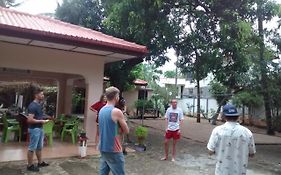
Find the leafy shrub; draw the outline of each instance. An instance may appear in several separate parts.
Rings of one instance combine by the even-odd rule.
[[[142,126],[138,126],[135,130],[135,134],[137,137],[141,137],[146,138],[148,134],[148,129],[147,128]]]
[[[150,100],[137,100],[135,103],[136,108],[141,109],[144,107],[144,109],[154,108],[154,105],[152,101]]]

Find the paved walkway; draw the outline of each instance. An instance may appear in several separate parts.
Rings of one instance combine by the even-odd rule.
[[[184,123],[181,129],[181,133],[183,137],[196,141],[203,143],[207,143],[210,135],[215,126],[210,124],[207,120],[201,119],[201,123],[197,123],[195,118],[186,117],[184,121]],[[254,133],[254,137],[256,144],[280,144],[281,146],[281,137],[277,136],[271,136],[264,134],[260,134],[263,132],[259,129],[256,129],[252,127],[248,128]],[[144,125],[150,127],[161,130],[165,131],[166,124],[164,119],[148,119],[144,120]],[[139,124],[141,124],[141,120],[130,120],[133,122]]]
[[[186,175],[214,175],[215,161],[215,156],[208,156],[205,143],[196,142],[188,139],[181,139],[177,145],[177,155],[176,162],[166,161],[160,161],[160,158],[164,155],[163,140],[163,132],[157,129],[150,128],[148,137],[146,141],[147,145],[147,151],[141,152],[129,153],[126,157],[126,174],[129,175]],[[39,173],[31,173],[26,171],[26,161],[15,161],[0,163],[0,175],[31,175],[35,174],[42,175],[96,175],[99,171],[99,160],[98,156],[90,156],[84,159],[71,158],[53,159],[45,159],[50,165],[49,167],[41,168]],[[250,163],[247,175],[281,175],[281,166],[280,161],[281,153],[280,151],[281,145],[257,145],[258,153],[254,158],[249,161]],[[136,139],[133,135],[134,132],[131,132],[131,139]],[[135,131],[133,127],[131,131]]]

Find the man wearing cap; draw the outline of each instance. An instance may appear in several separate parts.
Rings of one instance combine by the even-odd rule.
[[[256,152],[254,140],[253,135],[251,131],[245,127],[240,125],[237,121],[239,117],[239,114],[235,106],[230,104],[228,104],[223,107],[223,114],[226,120],[226,123],[220,126],[218,126],[213,130],[207,146],[210,155],[215,154],[217,159],[215,174],[218,175],[246,175],[247,168],[248,162],[248,157],[253,157]]]

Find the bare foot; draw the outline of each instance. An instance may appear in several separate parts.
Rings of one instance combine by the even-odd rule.
[[[165,158],[161,158],[161,161],[166,161],[167,159],[167,157],[163,157]]]
[[[174,162],[175,162],[175,158],[172,158],[171,161]]]

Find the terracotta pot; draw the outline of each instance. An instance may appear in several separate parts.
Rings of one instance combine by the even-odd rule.
[[[140,145],[144,145],[144,143],[145,137],[141,136],[137,137],[137,138],[139,146]]]

